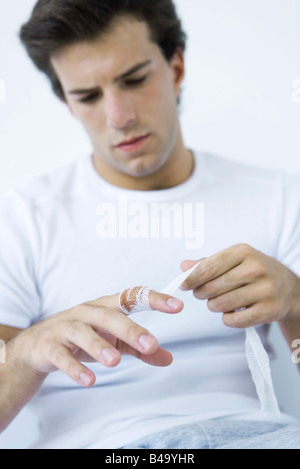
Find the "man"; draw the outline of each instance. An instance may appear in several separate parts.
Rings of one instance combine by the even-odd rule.
[[[184,36],[172,1],[39,0],[28,23],[22,29],[21,38],[36,66],[50,78],[54,91],[84,127],[91,141],[93,153],[40,178],[6,197],[1,210],[0,286],[0,337],[6,340],[6,364],[0,366],[0,423],[2,431],[29,401],[41,420],[41,437],[35,448],[94,448],[155,447],[165,448],[234,447],[300,447],[298,436],[299,425],[287,416],[265,415],[261,412],[244,354],[244,328],[257,325],[266,344],[266,324],[278,322],[289,345],[300,335],[300,186],[286,181],[283,175],[256,170],[186,149],[181,134],[177,109],[184,72]],[[190,241],[184,218],[182,237],[159,233],[160,215],[156,204],[172,207],[176,216],[197,211],[194,243]],[[152,310],[129,317],[122,310],[118,292],[135,285],[151,285],[149,299]],[[200,263],[182,285],[182,291],[175,297],[159,292],[181,271],[194,266],[200,259]],[[202,228],[197,215],[204,204],[205,244],[196,235]],[[104,215],[109,207],[114,209],[112,218]],[[134,219],[139,209],[145,218]]]

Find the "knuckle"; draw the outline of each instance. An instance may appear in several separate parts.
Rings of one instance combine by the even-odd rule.
[[[68,323],[68,327],[70,332],[73,337],[75,336],[76,337],[81,334],[82,334],[85,329],[85,325],[81,322],[77,320],[74,320]]]
[[[82,337],[84,337],[86,332],[89,327],[89,326],[82,322],[78,320],[75,320],[68,322],[65,327],[65,330],[64,337],[72,343],[76,343],[76,342],[81,340]]]
[[[109,302],[112,297],[107,295],[108,296],[104,296],[99,298],[94,302],[93,302],[95,306],[105,307]]]
[[[233,309],[233,303],[235,299],[234,295],[233,295],[230,293],[228,293],[222,298],[220,306],[222,312],[226,312],[234,310]]]
[[[215,268],[212,262],[203,262],[203,264],[200,264],[200,271],[201,279],[203,279],[203,282],[209,282],[207,281],[215,277]]]
[[[97,315],[99,323],[100,324],[101,322],[101,328],[103,328],[105,330],[109,329],[109,324],[111,323],[112,317],[112,311],[109,309],[101,306],[97,308]]]
[[[147,334],[147,330],[143,329],[138,325],[134,323],[133,323],[129,325],[126,332],[126,338],[129,343],[135,342],[137,337],[144,334]]]
[[[201,288],[197,288],[193,290],[193,296],[197,299],[203,300],[205,299],[205,295],[202,288],[200,287]]]
[[[268,280],[265,284],[264,291],[264,297],[270,298],[271,299],[276,297],[276,291],[275,287],[273,283],[269,278]]]
[[[195,288],[195,279],[198,278],[201,282],[201,287],[204,285],[213,278],[215,277],[215,268],[212,262],[211,262],[204,260],[197,268],[193,274],[184,281],[183,286],[185,289],[190,290],[194,288]]]
[[[76,378],[78,374],[78,363],[72,361],[66,365],[65,372],[69,377]]]
[[[225,326],[230,327],[234,327],[233,324],[232,318],[232,314],[228,313],[229,314],[223,314],[223,315],[222,319]]]
[[[251,308],[249,309],[244,309],[240,311],[233,311],[226,313],[223,314],[223,320],[224,324],[230,327],[235,328],[244,328],[248,327],[253,324],[254,318],[254,312]]]
[[[54,364],[57,368],[62,363],[65,357],[65,353],[63,348],[60,346],[56,344],[49,350],[49,358],[50,362]]]
[[[136,357],[139,357],[140,355],[138,351],[137,351],[129,345],[124,341],[122,340],[118,340],[116,346],[116,348],[120,354],[121,355],[132,355]]]
[[[212,283],[206,283],[200,287],[196,288],[193,293],[196,298],[199,299],[203,300],[205,299],[209,299],[213,298],[214,294],[214,291]]]
[[[90,305],[87,303],[82,303],[82,304],[72,307],[69,311],[69,315],[72,317],[76,318],[80,318],[84,317],[84,316],[90,308]]]
[[[250,268],[249,268],[251,276],[255,278],[260,278],[266,276],[267,272],[265,265],[257,260],[253,260],[255,261],[252,261]]]
[[[246,326],[245,319],[242,314],[234,313],[226,313],[228,314],[223,314],[223,322],[226,326],[234,328],[243,328]]]
[[[214,294],[214,286],[213,282],[208,282],[202,286],[202,289],[205,296],[206,297],[210,299],[211,299]]]
[[[92,357],[93,357],[98,360],[102,360],[102,363],[104,358],[102,354],[104,349],[107,348],[107,344],[104,344],[100,339],[99,341],[95,340],[94,339],[89,345],[87,349],[88,354]]]
[[[262,318],[264,323],[270,323],[279,318],[279,312],[277,303],[274,301],[267,301],[263,304],[265,305],[264,310],[264,317]]]
[[[254,308],[248,308],[244,313],[246,324],[244,321],[245,327],[254,326],[260,323],[262,323],[262,309],[260,304],[259,304]],[[243,315],[241,315],[242,320],[243,319]]]
[[[222,312],[221,303],[220,299],[216,298],[215,298],[213,299],[208,300],[207,305],[208,309],[212,312]]]
[[[245,243],[241,243],[237,245],[237,248],[242,256],[247,256],[253,253],[253,249],[249,244]]]
[[[82,305],[77,305],[73,307],[69,310],[69,314],[72,315],[74,315],[76,317],[80,315],[81,311],[81,309]]]
[[[50,327],[49,329],[43,328],[39,333],[38,329],[34,335],[34,344],[38,346],[40,346],[41,342],[44,346],[50,347],[53,342],[53,335],[52,330]]]
[[[236,294],[234,293],[229,292],[225,294],[215,298],[208,300],[208,305],[209,309],[213,312],[225,312],[232,311],[233,309],[233,304],[235,300],[236,302]]]

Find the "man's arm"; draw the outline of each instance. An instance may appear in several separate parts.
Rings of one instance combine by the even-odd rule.
[[[4,328],[1,326],[0,331],[1,337],[5,337],[6,332],[6,340],[11,339],[12,335],[15,335],[15,339],[9,340],[5,347],[5,363],[0,363],[0,433],[6,429],[6,428],[36,393],[41,386],[47,374],[37,373],[30,367],[26,363],[23,358],[22,340],[18,340],[20,330],[11,328]],[[17,335],[13,334],[17,331]]]
[[[0,340],[5,342],[5,352],[3,355],[4,363],[0,362],[0,433],[6,428],[35,394],[37,392],[44,380],[46,375],[35,373],[32,369],[28,368],[22,360],[22,350],[19,341],[14,340],[23,330],[1,325],[0,326]]]
[[[1,328],[4,338],[8,339],[17,333],[15,337],[7,341],[5,363],[0,364],[0,432],[4,430],[36,393],[49,373],[59,370],[83,387],[92,387],[96,379],[94,373],[83,363],[98,362],[107,367],[114,367],[119,364],[122,355],[131,355],[151,365],[162,367],[170,365],[173,359],[171,354],[166,350],[160,347],[156,339],[151,333],[124,314],[119,305],[119,295],[112,295],[79,305],[65,311],[58,313],[43,321],[23,331],[9,328]],[[149,297],[151,309],[171,314],[182,311],[184,303],[171,297],[151,290]],[[170,305],[168,299],[173,299]]]

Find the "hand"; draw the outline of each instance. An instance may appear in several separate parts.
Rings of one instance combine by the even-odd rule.
[[[203,260],[200,264],[182,285],[182,290],[193,290],[194,295],[197,299],[208,300],[207,304],[210,311],[223,313],[223,321],[225,325],[235,328],[244,328],[264,323],[270,323],[274,321],[284,321],[292,319],[297,315],[298,322],[300,313],[295,304],[299,304],[300,280],[297,276],[276,260],[244,244],[240,244],[229,248]],[[180,266],[185,271],[200,261],[184,261]]]
[[[87,387],[92,386],[95,382],[95,375],[81,362],[99,362],[108,367],[113,367],[119,364],[122,355],[131,355],[140,359],[149,364],[156,366],[169,366],[172,362],[172,355],[159,346],[155,337],[124,314],[119,307],[119,294],[111,296],[103,297],[80,305],[52,316],[48,319],[31,327],[20,334],[17,339],[22,341],[22,359],[25,365],[30,368],[37,374],[47,374],[57,370],[61,370],[76,382]],[[183,308],[183,303],[175,298],[175,306],[168,304],[168,300],[174,298],[151,290],[149,298],[151,309],[167,313],[179,313]]]

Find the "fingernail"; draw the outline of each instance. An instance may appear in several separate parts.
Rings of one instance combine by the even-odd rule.
[[[116,357],[117,356],[117,352],[114,350],[110,348],[104,348],[102,352],[102,357],[106,364],[110,364]]]
[[[92,377],[87,373],[81,373],[80,376],[80,381],[81,381],[83,385],[87,386],[91,383],[92,379]]]
[[[183,303],[179,300],[175,298],[169,298],[167,301],[168,306],[169,306],[173,309],[178,309],[182,304]]]
[[[153,336],[149,335],[142,335],[139,339],[139,343],[144,350],[146,350],[150,349],[153,344],[156,340]]]

